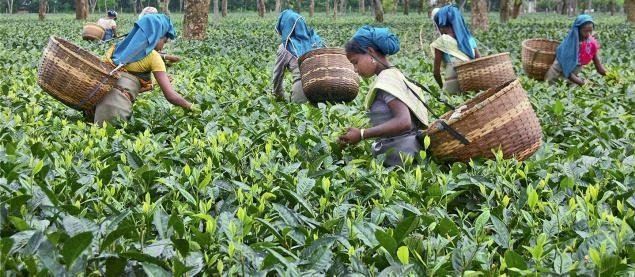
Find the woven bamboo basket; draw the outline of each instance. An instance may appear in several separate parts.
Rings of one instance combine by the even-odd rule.
[[[72,43],[58,37],[51,37],[48,44],[44,50],[38,71],[38,83],[42,89],[55,98],[70,107],[79,110],[91,110],[115,85],[120,76],[120,72],[115,72],[112,76],[108,74],[114,69],[114,66],[102,61],[97,57]]]
[[[82,31],[82,38],[85,40],[102,40],[103,36],[104,36],[105,32],[104,28],[94,23],[86,23],[83,28]]]
[[[497,87],[484,91],[462,105],[466,105],[467,109],[457,118],[449,119],[453,111],[446,113],[441,117],[446,123],[468,139],[470,143],[464,145],[445,130],[438,121],[433,122],[425,132],[432,139],[430,148],[433,156],[443,161],[468,161],[472,158],[482,157],[489,158],[494,158],[493,150],[501,148],[504,158],[510,158],[514,157],[519,160],[523,160],[529,157],[538,149],[542,142],[542,131],[538,119],[526,94],[518,80],[514,80]]]
[[[556,58],[556,49],[560,42],[546,39],[527,39],[522,42],[522,51],[521,53],[523,70],[528,77],[538,80],[544,80],[546,74]]]
[[[340,48],[321,48],[306,53],[300,57],[298,61],[300,65],[301,79],[304,92],[308,100],[313,103],[324,102],[348,102],[353,100],[357,96],[359,88],[359,78],[352,65],[346,57],[344,49]]]
[[[515,74],[509,53],[505,52],[476,59],[460,64],[455,67],[460,88],[464,91],[475,91],[484,90],[495,87],[517,78]]]

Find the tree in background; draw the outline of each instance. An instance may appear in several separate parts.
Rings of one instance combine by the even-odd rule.
[[[278,14],[281,12],[281,2],[280,0],[276,0],[275,3],[275,13]]]
[[[509,21],[510,15],[510,10],[509,5],[510,7],[510,0],[501,0],[500,3],[499,20],[501,23],[505,23]]]
[[[314,0],[310,0],[309,11],[309,16],[312,17],[313,17],[314,13],[314,11],[315,5]]]
[[[301,13],[302,5],[302,4],[301,0],[297,0],[296,3],[296,7],[297,13]]]
[[[227,4],[228,6],[228,1],[226,0],[222,0],[221,3],[222,8],[221,9],[221,15],[222,17],[226,17],[228,13]]]
[[[45,15],[47,11],[48,7],[48,3],[47,0],[40,0],[39,6],[39,10],[38,15],[39,13],[39,20],[42,21],[45,19]]]
[[[209,0],[186,0],[184,5],[185,11],[183,21],[183,37],[187,39],[203,40],[205,38],[207,25],[208,25],[208,13],[210,4]]]
[[[380,22],[380,23],[384,21],[384,15],[383,8],[381,0],[371,0],[373,4],[374,11],[375,17],[375,21]]]
[[[635,22],[635,0],[625,0],[624,3],[624,7],[627,19],[627,22]]]
[[[410,1],[408,0],[404,0],[404,15],[408,15],[409,13],[409,7]]]
[[[76,19],[79,20],[86,20],[88,16],[88,9],[87,4],[88,4],[86,0],[75,0],[75,5]]]
[[[359,13],[363,15],[365,15],[365,1],[363,0],[359,0]]]
[[[520,14],[522,5],[523,5],[523,0],[514,0],[513,4],[512,15],[511,14],[512,19],[516,19]]]
[[[479,30],[485,31],[489,28],[488,13],[488,4],[486,0],[472,0],[471,7],[472,12],[471,21],[472,28]]]
[[[257,0],[257,7],[258,13],[260,17],[264,17],[265,15],[266,9],[264,0]]]
[[[161,12],[167,15],[171,15],[170,14],[169,8],[170,0],[164,0],[160,2],[162,3],[161,4],[160,8]]]

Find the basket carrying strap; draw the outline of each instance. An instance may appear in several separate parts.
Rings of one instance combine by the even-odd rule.
[[[455,139],[459,140],[462,144],[466,145],[471,142],[464,136],[456,130],[450,126],[444,121],[440,120],[441,126],[451,134]],[[438,96],[434,95],[428,88],[422,85],[416,81],[406,76],[402,73],[406,80],[411,82],[425,91],[434,97],[448,108],[454,111],[455,107],[442,99]],[[441,119],[423,100],[419,95],[412,90],[404,80],[404,83],[406,86],[424,106],[436,119]],[[371,56],[378,62],[387,68],[397,68],[393,65],[388,65],[371,53],[362,48],[358,50],[360,50],[367,54]]]
[[[86,103],[87,102],[94,97],[94,96],[100,89],[108,79],[111,75],[104,75],[106,76],[102,77],[98,84],[91,90],[89,94],[85,97],[76,105],[74,105],[76,109],[80,110],[84,110],[82,108]]]
[[[443,129],[448,131],[448,133],[452,135],[455,139],[459,140],[462,144],[466,145],[471,142],[464,136],[456,130],[450,126],[444,121],[440,120],[440,124],[442,125]],[[424,106],[437,120],[441,118],[435,113],[432,110],[423,99],[408,86],[404,80],[404,83],[408,88],[415,96]],[[429,90],[416,82],[411,81],[416,85],[423,89],[430,94],[432,94]],[[437,99],[442,102],[448,106],[452,106],[441,99]],[[406,79],[410,79],[407,76]]]

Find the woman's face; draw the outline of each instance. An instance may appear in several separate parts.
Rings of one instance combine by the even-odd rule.
[[[586,40],[592,35],[593,29],[593,24],[592,22],[588,22],[580,27],[579,29],[579,33],[580,41],[582,41]]]
[[[376,71],[377,62],[373,59],[371,55],[367,54],[355,53],[347,53],[347,57],[349,61],[353,64],[356,74],[357,73],[364,78],[368,78],[374,76]]]
[[[161,38],[155,47],[154,50],[159,51],[161,51],[166,43],[170,40],[169,39],[168,37],[165,37]]]
[[[450,36],[454,36],[454,32],[452,28],[452,26],[446,26],[442,27],[439,27],[439,31],[443,34],[450,35]]]

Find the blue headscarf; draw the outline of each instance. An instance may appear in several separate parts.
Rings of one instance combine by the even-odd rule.
[[[123,41],[117,44],[113,53],[112,58],[113,62],[117,65],[122,64],[126,64],[138,61],[149,55],[156,46],[160,39],[167,36],[168,38],[173,39],[176,37],[176,32],[169,18],[163,14],[148,14],[138,20],[132,30]]]
[[[376,28],[366,25],[359,28],[355,34],[353,35],[352,39],[359,43],[360,46],[365,52],[368,47],[372,47],[380,52],[385,55],[392,55],[396,53],[400,50],[400,42],[396,35],[387,28]]]
[[[458,48],[471,59],[475,58],[474,51],[470,43],[470,39],[472,36],[466,25],[462,16],[458,8],[454,5],[449,4],[443,7],[438,11],[434,17],[434,21],[439,27],[443,27],[451,25],[455,35],[458,44]]]
[[[593,22],[592,16],[585,14],[580,14],[575,20],[567,36],[563,40],[556,50],[556,57],[558,62],[561,66],[565,77],[568,78],[578,64],[579,48],[579,28],[583,25],[588,22]]]
[[[325,47],[319,35],[310,28],[308,28],[302,16],[292,10],[288,9],[281,12],[275,29],[282,39],[282,43],[288,51],[296,57],[300,57],[305,53],[315,49]]]

